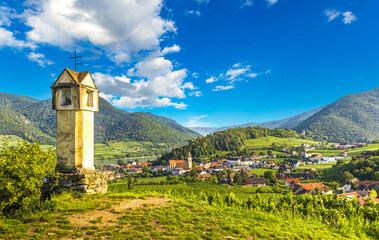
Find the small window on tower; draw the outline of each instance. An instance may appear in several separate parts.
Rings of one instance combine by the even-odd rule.
[[[86,90],[88,91],[86,93],[87,97],[87,106],[89,107],[93,107],[93,91]]]
[[[71,105],[72,101],[71,100],[71,89],[64,89],[63,91],[62,89],[61,100],[61,106],[67,106]]]

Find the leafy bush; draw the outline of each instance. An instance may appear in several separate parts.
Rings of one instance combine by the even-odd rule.
[[[51,152],[43,152],[37,142],[32,144],[25,141],[23,143],[15,147],[10,147],[6,144],[4,144],[4,148],[0,151],[0,214],[5,215],[12,215],[16,213],[16,211],[32,202],[34,198],[39,198],[40,194],[40,188],[42,185],[42,178],[48,174],[52,173],[55,167],[55,155]]]

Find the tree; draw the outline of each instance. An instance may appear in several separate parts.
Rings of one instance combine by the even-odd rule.
[[[128,189],[130,190],[134,188],[134,184],[135,180],[130,174],[128,177],[127,183],[128,185]]]
[[[274,172],[272,171],[268,171],[264,172],[264,178],[265,178],[267,183],[270,184],[276,184],[277,180]]]
[[[47,175],[53,173],[55,166],[55,155],[51,152],[43,152],[38,143],[31,144],[25,141],[23,143],[15,147],[10,147],[6,144],[4,144],[4,149],[0,151],[0,213],[7,215],[12,215],[19,209],[30,203],[35,199],[39,199],[41,194],[40,189],[42,185],[42,178]]]
[[[350,172],[346,171],[342,174],[342,175],[340,179],[340,181],[343,185],[344,184],[352,180],[354,177]]]
[[[117,164],[121,166],[124,166],[128,164],[123,160],[122,161],[121,159],[117,161]]]

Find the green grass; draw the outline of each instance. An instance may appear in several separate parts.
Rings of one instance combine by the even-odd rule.
[[[67,193],[55,197],[50,201],[41,204],[37,201],[28,211],[24,210],[18,218],[0,218],[0,239],[72,239],[77,238],[86,239],[91,238],[100,239],[104,238],[109,239],[374,239],[369,233],[355,227],[351,228],[351,224],[346,221],[346,230],[338,228],[332,224],[328,225],[314,218],[304,218],[292,217],[284,214],[256,209],[228,206],[216,203],[211,204],[201,199],[202,194],[219,192],[223,198],[232,191],[238,199],[245,201],[253,192],[257,188],[233,188],[205,183],[193,183],[185,185],[165,186],[139,186],[132,190],[118,193],[111,190],[105,195],[94,195],[90,196]],[[98,216],[88,219],[88,225],[76,225],[68,219],[70,215],[77,214],[81,215],[89,211],[103,211],[104,216]],[[147,202],[139,207],[131,207],[125,210],[115,211],[116,204],[124,204],[135,200]],[[148,202],[153,196],[158,201],[167,201],[166,205],[158,207]],[[106,221],[106,214],[113,214],[114,218]],[[266,196],[262,194],[267,200],[272,194]]]
[[[337,163],[323,163],[321,164],[309,165],[305,165],[295,168],[298,169],[311,169],[313,168],[317,170],[322,170],[330,168],[333,168],[331,167]]]
[[[260,176],[263,176],[266,171],[276,172],[276,170],[270,169],[260,168],[256,168],[258,169],[251,169],[250,172],[254,174],[256,174]]]

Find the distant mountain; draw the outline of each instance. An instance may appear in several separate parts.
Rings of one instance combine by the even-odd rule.
[[[183,127],[183,126],[179,124],[175,121],[171,119],[165,117],[159,116],[149,112],[143,112],[143,113],[152,118],[167,126],[172,128],[178,131],[191,137],[191,138],[195,138],[199,136],[199,133],[195,131],[190,128]]]
[[[145,141],[156,143],[166,143],[170,145],[182,145],[188,142],[188,140],[198,137],[200,135],[182,126],[170,119],[158,116],[151,113],[141,113],[143,112],[132,113],[120,110],[115,108],[105,100],[101,98],[99,100],[99,111],[95,115],[95,141],[102,142],[112,140],[122,140]],[[15,135],[22,137],[30,141],[38,140],[42,143],[52,143],[55,141],[56,121],[56,114],[51,107],[51,99],[41,101],[31,98],[10,94],[0,93],[0,134]]]
[[[379,87],[370,91],[348,95],[339,99],[333,103],[329,104],[320,111],[305,120],[293,129],[299,132],[305,131],[307,136],[309,136],[317,140],[326,140],[330,142],[360,142],[358,141],[368,142],[379,139]]]
[[[188,128],[194,131],[203,136],[205,136],[212,132],[216,130],[218,128],[206,127],[190,127]]]
[[[295,128],[295,127],[306,119],[323,109],[325,107],[321,107],[316,109],[309,111],[303,113],[295,116],[280,120],[277,120],[260,123],[256,122],[252,122],[244,124],[229,126],[219,128],[215,129],[209,133],[212,133],[232,128],[243,127],[241,128],[250,127],[261,127],[273,129],[278,128],[284,129],[287,128],[291,129]]]

